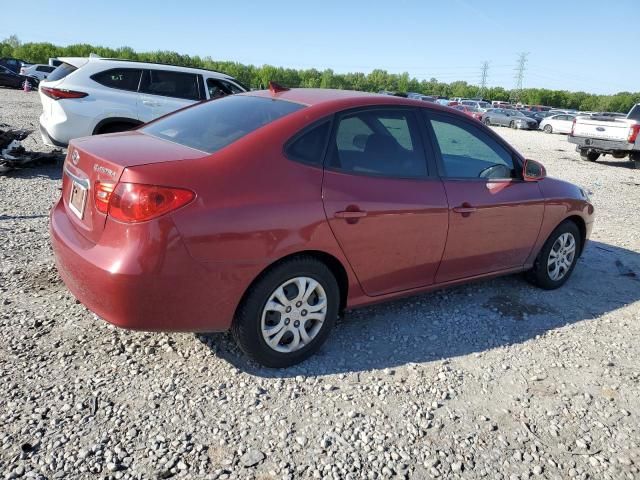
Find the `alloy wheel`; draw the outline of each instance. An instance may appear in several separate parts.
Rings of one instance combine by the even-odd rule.
[[[575,259],[576,249],[576,242],[574,236],[570,233],[566,232],[559,236],[554,243],[550,251],[547,263],[547,272],[551,280],[558,281],[562,279],[569,271]]]

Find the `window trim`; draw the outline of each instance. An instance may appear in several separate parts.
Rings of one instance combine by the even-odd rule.
[[[370,105],[372,106],[357,107],[340,111],[335,114],[328,143],[323,161],[323,165],[325,170],[349,175],[398,180],[407,180],[420,181],[433,179],[435,171],[433,171],[425,143],[425,139],[422,130],[419,113],[416,107],[405,105]],[[426,175],[418,176],[398,176],[366,172],[357,172],[329,165],[328,160],[335,151],[336,147],[335,141],[338,127],[342,119],[347,116],[355,115],[362,112],[371,112],[373,111],[383,111],[408,112],[413,118],[418,129],[415,132],[417,142],[421,144],[415,146],[416,151],[422,152],[425,163]]]
[[[110,68],[92,74],[89,78],[93,81],[100,85],[101,87],[108,88],[120,91],[134,93],[138,93],[140,90],[141,82],[144,75],[144,69],[140,68],[118,67]],[[100,82],[94,78],[107,72],[116,71],[118,70],[139,71],[140,73],[137,86],[135,90],[131,90],[114,86],[108,85]]]
[[[453,115],[447,112],[431,111],[430,109],[422,108],[423,114],[426,120],[424,124],[430,140],[435,155],[438,174],[441,179],[446,180],[482,182],[499,182],[503,183],[509,181],[523,182],[524,180],[522,171],[524,162],[524,158],[516,151],[503,139],[489,128],[480,123],[476,124],[466,118],[457,115]],[[446,175],[441,151],[435,133],[431,124],[431,120],[438,120],[438,118],[442,118],[457,126],[456,124],[461,124],[473,131],[474,130],[489,137],[508,152],[512,159],[516,171],[517,177],[503,178],[494,178],[450,177]]]
[[[283,144],[282,151],[283,156],[289,160],[294,162],[300,164],[317,168],[324,169],[326,158],[333,132],[335,117],[333,114],[321,118],[305,126],[292,136]],[[288,152],[290,146],[307,133],[317,127],[328,122],[329,124],[329,128],[325,139],[323,148],[319,163],[316,163],[302,160],[295,157]]]

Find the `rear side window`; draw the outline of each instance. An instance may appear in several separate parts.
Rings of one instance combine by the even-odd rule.
[[[111,69],[93,75],[91,78],[102,85],[113,88],[130,91],[137,91],[139,86],[142,70],[138,69],[119,68],[117,69]]]
[[[142,83],[141,91],[151,94],[193,100],[200,100],[197,76],[196,74],[159,70],[148,70]]]
[[[41,72],[49,73],[56,69],[54,68],[56,67],[46,66],[38,66],[37,68],[36,66],[36,71]]]
[[[78,69],[70,64],[62,63],[48,76],[47,81],[55,81],[60,80],[64,78]]]
[[[418,178],[427,176],[426,160],[422,145],[419,139],[418,126],[412,111],[384,109],[359,112],[341,118],[336,130],[335,143],[332,147],[331,166],[347,172],[399,178]]]
[[[301,104],[280,100],[250,96],[238,96],[232,95],[202,104],[183,110],[152,123],[140,130],[146,133],[170,141],[209,153],[213,153],[227,146],[255,130],[305,107]]]
[[[295,161],[321,166],[323,162],[323,156],[327,141],[328,136],[330,132],[330,122],[326,121],[319,125],[314,127],[298,136],[291,141],[286,148],[285,152],[287,157]]]

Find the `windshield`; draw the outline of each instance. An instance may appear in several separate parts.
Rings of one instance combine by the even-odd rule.
[[[526,117],[523,113],[519,111],[513,110],[514,111],[510,111],[511,116],[524,117]]]
[[[141,131],[150,135],[209,153],[213,153],[232,143],[255,130],[305,107],[298,103],[262,97],[239,95],[234,95],[206,102],[165,117],[142,128]]]

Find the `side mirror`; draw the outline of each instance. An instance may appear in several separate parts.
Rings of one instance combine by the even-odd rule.
[[[535,181],[540,180],[546,177],[546,171],[543,165],[535,160],[526,159],[523,170],[523,176],[525,181]]]

